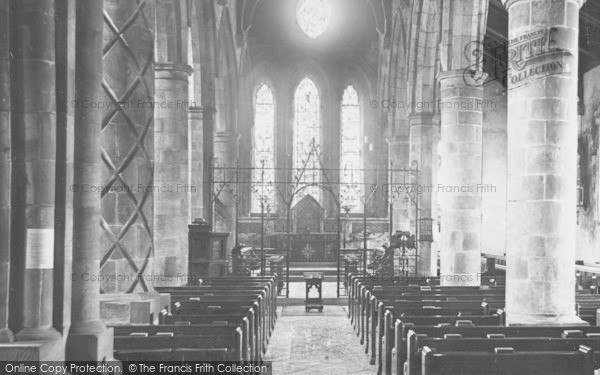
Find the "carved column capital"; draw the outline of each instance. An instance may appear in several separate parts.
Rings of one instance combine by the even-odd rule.
[[[155,74],[157,79],[177,79],[183,81],[187,83],[191,74],[193,73],[193,69],[190,65],[185,64],[170,62],[156,62],[155,65]]]
[[[501,0],[502,4],[504,5],[506,9],[510,9],[510,7],[518,3],[526,1],[531,1],[529,0]],[[576,3],[577,3],[580,8],[584,5],[587,0],[565,0],[568,1],[572,1]]]

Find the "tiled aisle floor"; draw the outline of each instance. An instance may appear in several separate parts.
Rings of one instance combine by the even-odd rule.
[[[331,375],[376,375],[376,368],[369,365],[369,359],[353,330],[350,324],[345,307],[339,306],[325,306],[322,314],[313,310],[309,313],[305,313],[304,306],[284,306],[276,325],[265,360],[273,362],[273,375],[314,375],[320,374]]]

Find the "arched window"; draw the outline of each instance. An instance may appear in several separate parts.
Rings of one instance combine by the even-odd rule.
[[[311,38],[315,39],[324,33],[329,26],[331,18],[331,9],[329,0],[299,0],[297,5],[296,16],[298,24],[302,31]]]
[[[358,92],[353,86],[349,85],[345,90],[342,97],[341,118],[341,127],[340,164],[341,168],[340,177],[341,184],[340,191],[340,195],[341,207],[350,212],[362,212],[363,208],[360,199],[364,189],[363,185],[364,181],[364,168],[362,144],[362,137],[361,114]]]
[[[253,162],[252,191],[251,208],[252,212],[261,212],[261,203],[264,204],[265,213],[275,211],[275,192],[274,188],[275,174],[274,170],[275,164],[275,154],[274,150],[275,144],[275,102],[273,92],[270,86],[263,82],[259,86],[254,95],[254,125]]]
[[[305,186],[312,185],[307,188],[302,190],[295,198],[296,203],[302,197],[309,194],[318,201],[321,202],[321,189],[316,185],[321,183],[321,174],[320,155],[321,145],[320,96],[317,88],[314,82],[310,78],[306,78],[301,81],[296,89],[294,97],[294,126],[293,130],[294,144],[293,162],[294,170],[294,179],[299,179],[300,186]]]

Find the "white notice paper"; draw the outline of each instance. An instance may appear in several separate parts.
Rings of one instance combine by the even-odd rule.
[[[26,269],[52,269],[54,265],[54,229],[27,229],[26,248]]]

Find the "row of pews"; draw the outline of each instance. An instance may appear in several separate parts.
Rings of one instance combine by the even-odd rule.
[[[480,287],[439,287],[439,279],[424,280],[421,284],[408,284],[401,281],[379,281],[369,277],[353,276],[349,291],[348,308],[350,320],[373,365],[377,366],[379,374],[412,374],[486,374],[490,373],[531,374],[593,374],[595,369],[600,369],[600,355],[594,356],[594,351],[600,350],[600,327],[596,327],[596,311],[600,306],[600,296],[584,290],[577,294],[577,309],[581,318],[588,321],[590,326],[514,326],[506,327],[504,319],[505,291],[503,276],[487,280],[487,284]]]
[[[168,287],[155,287],[156,292],[171,294],[171,305],[162,310],[159,325],[114,325],[114,357],[122,361],[163,361],[167,362],[210,361],[260,362],[265,352],[277,318],[277,287],[275,277],[223,277],[202,279],[202,286]]]

